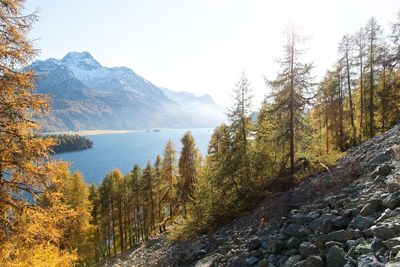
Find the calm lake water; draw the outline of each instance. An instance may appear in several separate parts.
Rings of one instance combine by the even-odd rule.
[[[172,140],[176,149],[178,158],[182,146],[180,140],[184,133],[189,129],[161,129],[161,132],[145,131],[141,131],[125,133],[94,135],[87,136],[93,141],[93,148],[80,151],[63,153],[53,156],[71,162],[72,170],[80,170],[83,174],[87,183],[100,183],[107,173],[111,171],[116,166],[125,174],[133,169],[134,164],[144,167],[149,159],[153,164],[158,153],[162,156],[164,146],[168,140]],[[197,146],[204,156],[206,154],[208,143],[214,129],[190,129],[195,139]]]

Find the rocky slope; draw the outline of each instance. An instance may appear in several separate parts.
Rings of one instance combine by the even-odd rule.
[[[49,95],[52,101],[52,111],[44,118],[39,118],[44,131],[114,129],[137,129],[161,127],[174,128],[214,127],[223,121],[223,113],[209,97],[207,104],[203,98],[192,95],[192,99],[198,99],[197,103],[191,100],[189,108],[169,97],[158,87],[126,67],[104,67],[87,52],[71,52],[61,59],[55,59],[51,58],[43,61],[36,61],[27,68],[33,70],[38,74],[37,83],[37,92]],[[206,112],[199,113],[196,108],[200,108]]]
[[[156,237],[137,249],[109,262],[107,266],[187,266],[204,267],[219,266],[240,267],[244,266],[275,267],[282,266],[335,267],[400,266],[400,146],[400,123],[391,130],[349,151],[348,155],[338,163],[336,167],[315,177],[310,178],[291,190],[273,196],[260,203],[254,211],[215,232],[195,238],[189,242],[171,244],[163,237]]]

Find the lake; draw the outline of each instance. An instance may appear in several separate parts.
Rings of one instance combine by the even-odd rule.
[[[146,166],[148,159],[153,164],[158,154],[162,156],[164,147],[168,140],[172,140],[177,151],[176,158],[178,159],[182,145],[180,141],[183,135],[189,129],[161,129],[160,132],[135,131],[133,132],[95,135],[86,136],[93,141],[93,148],[80,151],[62,153],[53,156],[56,158],[62,159],[70,162],[72,171],[78,170],[82,172],[87,183],[94,183],[99,184],[103,179],[114,167],[118,168],[125,174],[133,169],[134,163],[142,167]],[[190,129],[195,139],[197,147],[204,156],[207,152],[207,148],[213,129]]]

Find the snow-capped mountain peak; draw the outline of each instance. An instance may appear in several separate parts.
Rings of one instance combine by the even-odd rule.
[[[67,65],[71,65],[75,66],[84,70],[92,70],[97,69],[102,67],[92,56],[89,52],[68,52],[61,61],[65,64]]]
[[[216,106],[202,103],[201,99],[189,94],[191,101],[185,101],[181,104],[173,98],[165,95],[162,90],[127,67],[104,67],[99,63],[87,52],[70,52],[61,59],[36,60],[29,68],[38,73],[37,87],[39,93],[47,93],[52,97],[53,109],[51,116],[43,122],[44,128],[56,130],[99,129],[126,129],[160,127],[204,127],[215,126],[220,121],[214,111]]]

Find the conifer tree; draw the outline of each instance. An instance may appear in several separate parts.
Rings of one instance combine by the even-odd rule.
[[[105,238],[100,231],[100,222],[101,218],[100,207],[100,201],[99,190],[97,186],[92,184],[89,187],[89,200],[93,206],[91,213],[92,221],[90,222],[94,227],[94,235],[92,239],[92,243],[93,242],[95,246],[94,257],[94,262],[98,262],[102,259],[106,259],[106,256],[103,245],[102,240],[106,239]]]
[[[174,214],[176,195],[175,189],[177,172],[176,167],[176,151],[174,147],[173,143],[170,139],[165,146],[164,152],[161,169],[161,179],[163,195],[162,199],[168,204],[169,214],[169,218],[172,219]]]
[[[159,223],[159,231],[161,234],[163,230],[160,224],[163,220],[163,194],[161,178],[161,167],[162,161],[160,155],[157,155],[154,165],[154,170],[155,190],[156,194],[157,192],[156,200],[157,216],[157,220]]]
[[[358,67],[359,79],[358,77],[359,87],[359,93],[360,97],[359,102],[360,109],[359,114],[359,139],[366,135],[365,126],[366,125],[364,117],[365,117],[365,104],[364,71],[365,66],[366,46],[366,33],[364,28],[362,26],[354,35],[353,40],[355,44],[356,50],[356,64]]]
[[[230,141],[231,150],[230,157],[230,163],[228,167],[231,172],[231,177],[234,182],[240,196],[243,197],[247,194],[252,186],[253,177],[252,176],[252,162],[250,142],[252,127],[250,116],[251,110],[251,100],[252,98],[250,84],[244,72],[243,72],[238,82],[233,90],[233,104],[227,116],[231,124],[229,128],[231,140]]]
[[[378,23],[373,16],[367,23],[365,27],[366,31],[367,46],[368,52],[368,58],[369,80],[369,102],[368,100],[369,118],[368,127],[369,137],[372,138],[375,132],[375,123],[374,119],[375,115],[375,106],[374,97],[376,93],[375,91],[376,83],[376,76],[377,78],[376,71],[377,71],[376,67],[378,59],[379,53],[379,44],[381,40],[382,30]]]
[[[351,68],[352,64],[351,60],[352,42],[350,35],[346,34],[347,35],[344,35],[340,44],[339,45],[339,51],[342,55],[341,54],[341,59],[344,63],[345,74],[346,80],[347,90],[349,101],[349,106],[350,120],[352,132],[352,144],[355,145],[356,143],[356,128],[354,120],[354,110],[353,106],[352,87],[352,73]]]
[[[186,211],[187,203],[191,200],[193,196],[194,184],[196,180],[199,173],[200,161],[200,157],[199,152],[196,146],[195,141],[190,131],[185,133],[181,140],[183,146],[181,152],[178,165],[179,167],[179,174],[178,191],[180,202],[183,207],[183,215],[186,216]]]
[[[134,218],[134,222],[135,230],[134,229],[136,242],[140,242],[140,241],[142,234],[140,222],[140,198],[141,196],[139,184],[141,176],[141,171],[140,167],[136,164],[135,163],[132,173],[131,187],[130,188],[132,196],[135,210]]]
[[[67,165],[60,163],[53,163],[48,158],[49,146],[54,145],[52,141],[34,137],[34,132],[39,130],[39,126],[35,123],[33,117],[40,115],[49,107],[47,97],[34,93],[34,73],[23,69],[34,57],[36,52],[28,38],[28,34],[37,18],[36,14],[22,14],[24,1],[18,0],[0,1],[0,22],[1,34],[0,57],[0,211],[0,266],[37,266],[43,262],[53,265],[73,265],[76,257],[60,246],[63,241],[64,223],[75,216],[74,212],[68,209],[62,201],[63,191],[66,183],[62,179],[67,170]]]
[[[312,77],[311,75],[312,65],[303,63],[300,60],[302,52],[299,47],[303,40],[293,27],[289,27],[286,33],[287,40],[284,49],[284,57],[279,61],[281,69],[276,78],[277,79],[267,82],[273,90],[271,96],[273,100],[272,115],[282,118],[281,125],[281,133],[279,137],[280,143],[289,143],[289,173],[293,178],[295,170],[294,170],[296,150],[296,141],[299,137],[301,127],[305,125],[304,120],[304,114],[307,104],[309,104],[310,90],[312,86]]]
[[[73,210],[77,213],[74,219],[69,221],[65,235],[68,237],[65,244],[71,252],[77,249],[78,255],[78,260],[83,264],[87,265],[90,261],[94,257],[92,253],[94,249],[92,240],[94,232],[94,227],[90,223],[92,219],[91,214],[92,206],[89,200],[89,193],[88,188],[84,181],[82,174],[78,172],[76,172],[71,175],[66,175],[67,183],[65,193],[65,203]]]
[[[153,170],[150,161],[148,161],[146,167],[143,171],[143,189],[142,189],[144,197],[142,205],[143,203],[144,210],[147,210],[147,217],[145,214],[144,218],[148,217],[149,218],[147,226],[145,222],[146,236],[150,235],[149,234],[149,233],[155,231],[155,214],[154,191],[154,181]]]

